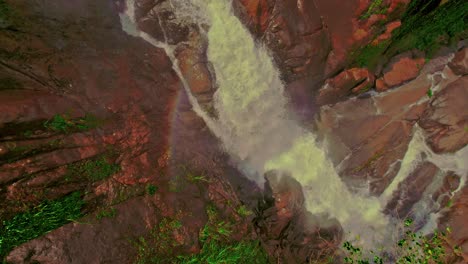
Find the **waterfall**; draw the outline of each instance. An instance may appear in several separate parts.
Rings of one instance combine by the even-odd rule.
[[[244,170],[249,177],[261,184],[263,180],[263,173],[273,169],[287,172],[302,184],[306,198],[306,206],[310,212],[336,218],[346,231],[350,231],[354,235],[360,235],[363,242],[370,243],[382,240],[389,221],[381,212],[381,207],[378,199],[374,197],[366,197],[351,193],[340,179],[325,152],[317,144],[314,135],[302,128],[287,107],[288,102],[280,76],[266,48],[256,43],[248,31],[232,12],[230,0],[191,0],[196,8],[182,8],[177,11],[180,16],[192,16],[195,21],[209,23],[210,27],[207,33],[209,44],[207,53],[209,61],[213,64],[219,87],[214,96],[214,104],[219,119],[213,120],[199,107],[178,67],[178,63],[170,46],[159,42],[128,24],[134,23],[132,10],[127,10],[127,16],[122,17],[123,28],[131,34],[141,37],[153,45],[164,48],[174,63],[174,69],[179,75],[189,96],[194,109],[207,123],[210,128],[219,137],[227,152],[237,160],[240,168]],[[188,1],[172,0],[171,4],[186,7]],[[203,13],[194,15],[193,9]],[[128,0],[128,5],[133,7],[133,1]]]
[[[349,234],[361,236],[361,245],[376,248],[376,243],[393,244],[392,233],[395,229],[394,222],[382,213],[382,209],[400,182],[407,177],[422,159],[421,153],[425,153],[429,160],[444,170],[462,168],[461,175],[465,175],[467,170],[462,161],[466,154],[467,148],[457,154],[448,156],[434,155],[424,143],[424,136],[419,129],[415,132],[405,157],[402,161],[402,167],[394,181],[380,198],[351,193],[336,172],[325,151],[318,145],[314,134],[302,128],[288,108],[288,99],[284,93],[284,87],[278,71],[265,47],[255,42],[249,32],[232,12],[230,0],[169,0],[179,18],[201,24],[209,24],[208,33],[199,25],[200,31],[207,36],[209,44],[207,55],[215,70],[218,89],[213,98],[218,117],[215,121],[200,107],[181,71],[174,53],[174,47],[156,40],[149,35],[136,29],[134,18],[134,0],[127,0],[128,11],[121,15],[122,28],[131,35],[140,37],[153,45],[164,49],[173,63],[173,68],[180,78],[195,112],[204,119],[207,125],[223,144],[225,149],[238,163],[239,168],[249,177],[259,184],[264,183],[263,174],[269,170],[280,170],[289,174],[303,185],[307,208],[311,213],[324,215],[338,220]]]

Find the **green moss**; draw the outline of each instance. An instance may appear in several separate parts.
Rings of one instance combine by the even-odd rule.
[[[113,164],[108,162],[105,156],[101,156],[93,160],[87,160],[72,164],[68,165],[67,170],[65,177],[69,181],[75,178],[85,177],[92,182],[103,180],[116,173],[120,170],[120,166],[117,164]]]
[[[84,204],[84,203],[79,192],[75,192],[68,196],[52,201],[45,201],[36,207],[26,212],[17,215],[9,220],[3,221],[3,225],[0,229],[0,258],[2,258],[16,246],[42,235],[82,216],[81,210]]]
[[[371,15],[376,14],[385,14],[387,11],[388,7],[385,7],[383,4],[383,0],[373,0],[365,13],[362,15],[360,17],[361,20],[368,19]]]
[[[71,119],[68,115],[64,114],[57,114],[51,119],[44,122],[44,127],[52,131],[57,132],[66,133],[74,131],[84,131],[98,127],[102,121],[90,114],[86,114],[83,118]]]

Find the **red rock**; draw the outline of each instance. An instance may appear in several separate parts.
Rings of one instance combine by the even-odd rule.
[[[468,48],[464,48],[455,54],[455,56],[449,64],[448,63],[449,66],[455,74],[460,75],[464,75],[468,74]]]
[[[315,216],[307,212],[304,205],[304,195],[300,183],[288,175],[277,171],[270,171],[265,174],[266,181],[265,186],[265,196],[264,203],[260,208],[261,211],[259,217],[255,220],[260,236],[266,243],[266,249],[270,256],[275,256],[283,263],[306,263],[309,258],[314,257],[317,259],[323,258],[336,251],[342,237],[342,229],[339,223],[333,219],[323,219],[319,216]],[[324,251],[314,253],[312,249],[320,247],[324,241],[327,247]],[[321,237],[320,241],[317,240],[317,236]],[[278,248],[278,244],[285,245]]]
[[[383,80],[389,88],[400,85],[407,81],[411,80],[417,77],[425,62],[425,58],[412,59],[407,57],[403,57],[398,61],[393,64],[388,72],[384,73]]]
[[[386,31],[375,39],[372,43],[372,45],[377,45],[383,41],[391,38],[393,30],[401,26],[401,21],[397,20],[387,24],[386,27]]]
[[[388,88],[385,83],[383,79],[384,78],[380,78],[376,80],[376,91],[381,92],[386,91]]]
[[[319,93],[316,99],[318,104],[321,105],[335,103],[342,99],[351,94],[359,94],[369,90],[374,84],[375,78],[373,74],[368,71],[370,70],[363,68],[352,68],[342,72],[333,78],[326,81],[325,85],[319,90]]]

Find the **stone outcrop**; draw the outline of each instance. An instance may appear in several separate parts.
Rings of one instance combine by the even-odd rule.
[[[363,93],[369,90],[374,86],[375,78],[373,74],[366,69],[360,68],[352,68],[342,72],[336,76],[331,79],[328,79],[322,87],[318,92],[316,99],[318,105],[322,105],[335,103],[345,98],[351,94],[358,94]]]
[[[305,209],[304,196],[300,183],[285,173],[274,171],[270,171],[265,174],[266,181],[265,186],[264,199],[260,206],[261,211],[255,220],[255,224],[260,237],[264,242],[267,250],[273,262],[288,263],[308,263],[312,261],[317,261],[331,255],[339,247],[342,237],[342,230],[340,224],[334,219],[328,219],[325,217],[312,215]]]
[[[468,124],[468,106],[465,99],[468,98],[468,77],[464,76],[447,86],[439,93],[435,97],[431,102],[431,107],[426,110],[420,123],[422,127],[429,133],[428,142],[436,152],[453,152],[462,148],[468,144],[468,134],[467,130]]]
[[[394,63],[389,63],[388,70],[384,71],[383,77],[379,78],[377,82],[376,91],[384,91],[388,89],[402,84],[417,77],[425,62],[425,58],[418,58],[414,59],[407,57],[402,57],[397,59]]]
[[[395,90],[390,91],[380,96],[368,97],[360,97],[337,103],[331,106],[322,107],[317,124],[319,133],[328,139],[330,147],[331,158],[335,165],[340,166],[344,181],[352,188],[369,188],[370,192],[377,195],[382,193],[399,170],[401,160],[405,154],[413,132],[413,127],[417,123],[424,129],[428,129],[426,118],[433,111],[440,111],[435,104],[439,99],[456,93],[446,91],[464,80],[450,73],[450,69],[442,66],[447,65],[447,57],[443,60],[434,61],[422,69],[424,74]],[[445,142],[458,146],[453,151],[462,147],[466,144],[463,137],[459,137],[459,124],[464,117],[464,112],[460,111],[457,115],[452,113],[450,118],[444,115],[454,126],[452,134],[445,132]],[[443,88],[435,93],[432,99],[426,94],[428,90],[434,83],[425,76],[429,71],[433,73],[442,67],[446,79],[440,79],[438,83]],[[463,109],[459,102],[464,96],[459,93],[456,100],[454,96],[446,99],[447,103],[458,109]],[[440,130],[434,130],[434,136],[429,136],[429,140],[438,138],[435,133]],[[438,145],[433,145],[436,152]]]
[[[449,66],[455,74],[460,75],[467,75],[468,73],[468,48],[463,48],[463,49],[457,52],[451,62],[448,64]]]

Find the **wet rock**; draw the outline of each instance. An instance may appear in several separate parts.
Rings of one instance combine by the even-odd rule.
[[[424,162],[417,167],[404,181],[400,182],[397,189],[393,194],[393,196],[386,206],[385,210],[386,214],[392,215],[400,219],[405,219],[410,215],[413,205],[419,201],[423,195],[425,190],[432,182],[436,174],[439,170],[437,166],[429,162]]]
[[[368,91],[374,84],[375,78],[373,74],[366,69],[360,68],[352,68],[342,72],[333,78],[326,81],[324,86],[320,89],[316,98],[319,105],[330,104],[335,103],[351,94],[359,94]]]
[[[188,40],[190,30],[190,26],[183,22],[176,16],[175,11],[171,2],[166,0],[162,1],[158,0],[137,0],[135,3],[135,18],[140,30],[141,30],[149,34],[159,41],[173,45]]]
[[[306,211],[304,204],[304,196],[300,183],[285,173],[274,171],[270,171],[265,174],[266,181],[265,186],[264,200],[261,204],[260,208],[261,212],[255,220],[257,231],[260,237],[265,243],[267,250],[274,260],[286,263],[308,263],[309,261],[322,259],[336,250],[342,238],[342,230],[340,225],[335,219],[329,219],[325,216],[315,216]]]
[[[468,48],[465,48],[454,54],[456,55],[455,56],[449,64],[448,63],[449,66],[455,74],[460,75],[464,75],[468,74]]]
[[[408,57],[403,57],[389,66],[389,69],[385,72],[383,76],[380,80],[377,89],[379,91],[384,91],[388,89],[402,84],[417,77],[425,62],[424,58],[413,59]]]
[[[459,176],[452,172],[448,172],[445,176],[441,186],[440,187],[437,191],[432,194],[432,200],[442,208],[445,208],[448,204],[451,198],[453,193],[459,186],[461,181],[460,176]]]
[[[329,41],[326,33],[324,29],[322,20],[314,3],[309,1],[273,1],[269,0],[255,1],[249,1],[239,0],[233,2],[234,11],[256,36],[264,41],[268,47],[275,54],[274,58],[284,78],[288,83],[298,79],[307,78],[311,79],[312,83],[316,83],[322,79],[322,75],[327,55],[329,51]]]
[[[468,92],[466,88],[468,85],[468,77],[465,76],[451,83],[440,92],[436,94],[434,99],[430,102],[430,108],[426,110],[420,122],[421,127],[429,134],[428,138],[428,142],[434,151],[439,152],[454,152],[464,147],[468,142],[468,135],[467,131],[468,123],[468,106],[465,99],[468,98]]]

